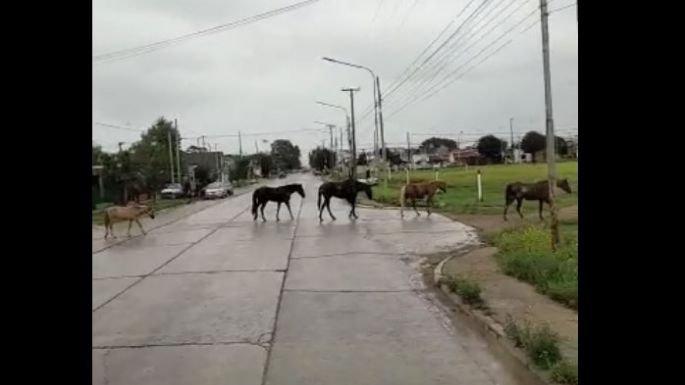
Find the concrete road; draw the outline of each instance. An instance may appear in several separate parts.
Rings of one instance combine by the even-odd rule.
[[[269,223],[253,222],[249,210],[251,194],[233,197],[151,231],[146,237],[137,237],[93,253],[93,384],[236,385],[323,385],[518,384],[489,351],[484,341],[462,324],[447,315],[423,284],[417,269],[418,254],[475,242],[473,230],[439,216],[415,218],[411,212],[404,221],[395,210],[357,209],[360,219],[352,222],[346,217],[350,207],[336,199],[331,206],[338,220],[319,223],[316,203],[317,179],[307,175],[290,176],[288,182],[305,183],[306,199],[292,195],[293,221],[283,206],[280,223],[275,222],[275,204],[270,203],[266,211]]]

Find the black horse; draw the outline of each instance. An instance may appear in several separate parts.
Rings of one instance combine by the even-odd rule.
[[[264,215],[264,208],[269,201],[274,201],[278,203],[276,218],[279,222],[279,215],[281,204],[284,202],[291,216],[291,220],[294,219],[289,203],[290,198],[292,193],[296,192],[303,198],[305,197],[305,193],[301,184],[288,184],[290,185],[280,186],[275,188],[263,186],[254,191],[252,199],[253,200],[252,213],[256,221],[258,216],[257,209],[261,204],[261,214],[263,221],[267,221]]]
[[[355,209],[357,192],[364,191],[369,199],[373,199],[372,194],[371,186],[361,182],[350,179],[342,182],[325,182],[319,187],[318,194],[317,207],[319,210],[319,215],[320,221],[323,221],[322,214],[324,207],[327,207],[329,214],[333,220],[337,220],[330,209],[330,201],[331,197],[335,197],[347,200],[351,204],[352,208],[348,216],[348,217],[358,218]],[[323,205],[321,202],[322,195],[324,199]]]
[[[506,202],[504,212],[504,220],[507,221],[507,209],[516,199],[517,205],[516,209],[522,219],[523,215],[520,210],[523,200],[539,200],[539,214],[540,220],[544,219],[542,215],[543,203],[550,204],[549,195],[549,182],[545,180],[529,184],[518,182],[512,183],[507,185],[505,191],[505,198]],[[566,179],[557,180],[556,183],[557,187],[570,194],[571,190],[568,180]]]

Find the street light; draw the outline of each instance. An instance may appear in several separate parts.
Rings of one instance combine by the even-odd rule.
[[[347,131],[348,141],[349,143],[350,137],[350,118],[347,110],[345,107],[328,103],[320,101],[316,101],[317,104],[329,107],[343,110],[345,114],[346,120],[346,127]],[[341,127],[340,138],[340,149],[342,153],[343,144],[342,129]]]
[[[383,128],[383,124],[381,106],[381,99],[380,82],[378,77],[370,68],[360,65],[342,61],[328,57],[323,57],[322,59],[330,62],[366,70],[370,73],[372,77],[374,104],[374,117],[375,133],[379,132],[378,128],[379,116],[380,118],[380,133],[383,159],[387,161],[387,156],[385,146]]]

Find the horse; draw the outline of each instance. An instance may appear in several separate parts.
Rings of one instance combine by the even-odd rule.
[[[520,210],[523,200],[539,200],[539,214],[540,220],[544,220],[542,215],[543,203],[550,205],[549,192],[549,182],[546,180],[528,184],[519,182],[512,183],[507,185],[505,191],[505,197],[504,220],[507,221],[507,212],[508,208],[516,199],[517,205],[516,209],[522,220],[524,217]],[[567,178],[556,181],[556,186],[567,193],[571,194],[571,188]]]
[[[434,196],[438,190],[446,192],[447,183],[443,181],[429,181],[431,182],[411,183],[403,185],[400,192],[401,217],[404,217],[404,206],[407,198],[411,200],[413,207],[418,217],[420,215],[416,207],[416,199],[426,198],[427,210],[427,216],[430,216],[431,212],[430,208],[433,202],[432,201]]]
[[[264,214],[264,208],[269,201],[274,201],[278,203],[276,218],[279,222],[279,215],[281,204],[285,204],[290,214],[291,220],[294,219],[289,203],[291,195],[296,192],[303,198],[305,197],[305,193],[301,184],[291,184],[287,185],[281,186],[275,188],[263,186],[254,191],[252,199],[253,203],[252,208],[252,213],[256,221],[258,216],[257,209],[261,204],[261,215],[264,222],[266,221]]]
[[[105,238],[106,240],[110,232],[112,237],[116,238],[113,231],[113,224],[118,222],[129,221],[128,231],[127,236],[131,237],[130,233],[133,221],[137,223],[142,233],[145,235],[146,233],[141,224],[139,218],[147,214],[152,219],[156,218],[152,206],[131,203],[126,206],[116,206],[108,207],[104,212],[104,224],[106,229]]]
[[[355,210],[356,202],[356,197],[359,191],[364,191],[368,199],[372,199],[372,190],[370,185],[351,179],[349,179],[342,182],[325,182],[320,186],[318,191],[317,208],[319,211],[319,218],[321,223],[323,221],[322,214],[324,207],[327,207],[329,214],[334,221],[336,218],[331,211],[330,206],[330,201],[331,197],[334,197],[347,200],[352,206],[350,213],[348,215],[349,218],[358,218]],[[322,195],[324,199],[323,205],[321,202]]]

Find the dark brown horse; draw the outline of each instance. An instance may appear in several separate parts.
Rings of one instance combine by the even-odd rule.
[[[406,199],[410,199],[417,216],[421,216],[420,215],[416,207],[416,199],[421,199],[426,198],[427,210],[428,216],[430,216],[431,212],[430,208],[433,202],[433,198],[438,190],[446,193],[446,182],[442,181],[429,181],[431,182],[410,183],[403,186],[400,191],[401,217],[405,217],[403,212]]]
[[[528,184],[519,182],[511,183],[506,186],[505,195],[506,203],[504,211],[504,220],[507,221],[507,212],[508,208],[516,199],[517,203],[517,211],[523,220],[523,215],[520,210],[523,200],[539,200],[539,216],[542,221],[544,219],[542,215],[543,203],[550,204],[549,195],[549,182],[545,180]],[[557,187],[570,194],[571,190],[568,180],[565,178],[556,182]]]
[[[263,186],[255,190],[253,194],[253,201],[252,212],[255,221],[258,216],[257,208],[261,205],[261,214],[263,221],[267,221],[264,215],[264,208],[269,201],[274,201],[278,204],[276,216],[276,220],[279,221],[279,215],[281,204],[285,204],[290,214],[291,220],[294,219],[289,203],[290,198],[293,193],[296,192],[303,198],[305,197],[305,193],[301,184],[288,184],[290,185],[280,186],[275,188]]]
[[[324,207],[327,207],[329,214],[333,220],[337,220],[330,210],[330,201],[331,197],[341,198],[346,200],[351,204],[352,208],[348,216],[349,217],[359,218],[358,217],[355,211],[357,192],[364,191],[368,198],[372,200],[372,191],[370,185],[350,179],[341,182],[325,182],[319,187],[317,203],[317,207],[319,210],[319,215],[320,221],[323,221],[322,214]],[[323,205],[321,202],[322,195],[324,199]]]

